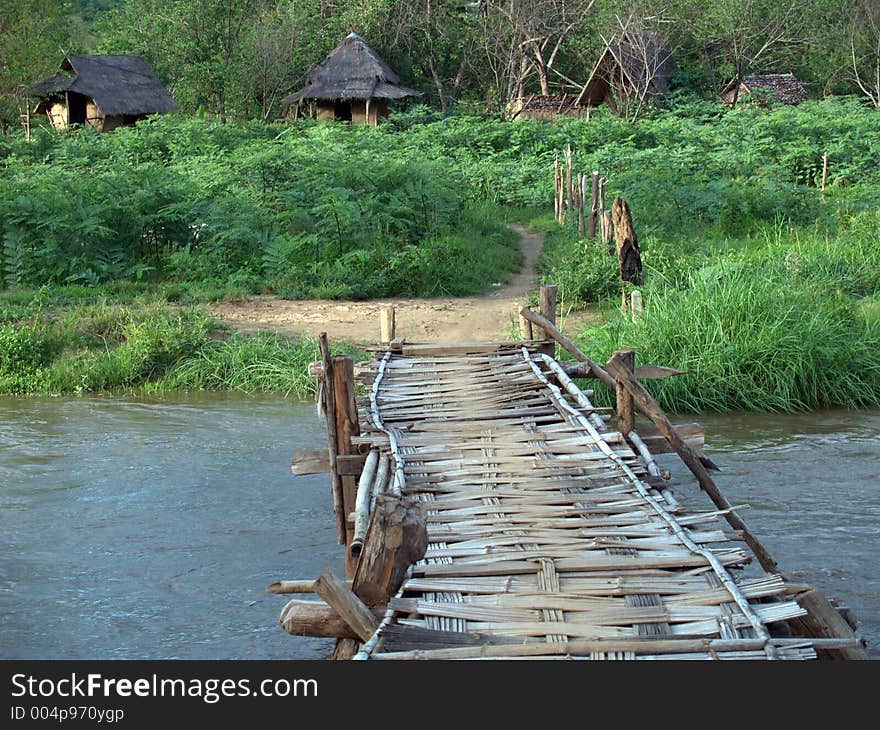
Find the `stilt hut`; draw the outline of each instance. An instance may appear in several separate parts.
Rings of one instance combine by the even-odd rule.
[[[740,100],[748,100],[753,103],[764,104],[774,101],[778,103],[789,105],[796,105],[806,100],[807,96],[805,89],[792,72],[784,74],[751,75],[742,78],[737,87],[736,79],[732,80],[722,92],[722,98],[728,105],[733,106]]]
[[[420,92],[401,86],[398,76],[358,34],[350,33],[327,57],[309,71],[306,87],[282,100],[288,117],[292,106],[296,115],[302,102],[307,102],[313,108],[318,121],[344,120],[357,124],[376,125],[381,117],[387,116],[390,101],[410,97],[423,96]]]
[[[179,107],[146,61],[138,55],[76,55],[63,59],[58,73],[32,86],[31,95],[39,99],[36,109],[36,113],[45,113],[54,127],[64,129],[74,124],[87,125],[99,131],[109,131],[120,126],[131,125],[151,114],[173,112]]]
[[[659,33],[645,31],[639,32],[627,31],[618,44],[607,43],[605,49],[593,69],[581,93],[576,101],[576,105],[595,106],[605,103],[617,112],[620,100],[636,98],[644,100],[665,94],[669,91],[669,75],[674,67],[674,62]]]

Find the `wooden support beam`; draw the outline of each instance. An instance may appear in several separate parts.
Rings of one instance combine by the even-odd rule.
[[[279,623],[290,635],[329,638],[358,639],[357,635],[346,620],[334,609],[322,601],[294,599],[286,604],[281,612]],[[369,611],[372,619],[378,623],[384,613],[385,608],[381,606]]]
[[[295,453],[291,460],[291,470],[294,475],[305,475],[321,473],[326,473],[330,471],[330,458],[327,449],[319,449],[300,452]]]
[[[267,586],[267,593],[282,595],[289,594],[303,594],[314,593],[315,579],[309,580],[297,580],[277,581],[272,583]],[[351,586],[351,581],[346,581],[347,585]]]
[[[524,307],[520,312],[523,317],[542,328],[546,337],[554,339],[578,360],[586,364],[594,376],[613,389],[616,388],[615,379],[583,353],[572,340],[559,331],[553,322],[541,314],[534,313],[529,307]]]
[[[351,438],[360,434],[355,392],[354,371],[354,363],[350,355],[332,357],[333,385],[336,405],[335,412],[336,451],[339,456],[358,456],[358,450],[352,443]],[[357,483],[356,474],[342,474],[337,464],[337,473],[341,486],[343,514],[346,518],[355,510]],[[353,575],[355,564],[348,550],[353,537],[353,525],[345,521],[346,573],[349,578]]]
[[[822,592],[813,587],[795,597],[798,604],[807,611],[807,615],[788,620],[789,625],[797,632],[813,638],[852,640],[852,644],[844,647],[819,652],[820,658],[828,659],[865,660],[869,659],[866,649],[856,638],[852,628],[837,609],[833,606]]]
[[[701,487],[720,510],[728,510],[724,516],[732,527],[742,531],[747,543],[766,572],[778,572],[778,566],[768,552],[735,511],[732,510],[732,506],[720,491],[697,454],[681,438],[658,404],[627,369],[616,356],[610,359],[606,367],[616,380],[631,392],[635,404],[643,414],[650,418],[675,450],[697,479]]]
[[[620,433],[625,435],[630,433],[635,428],[634,400],[631,394],[620,377],[616,377],[616,394],[617,428]],[[615,352],[613,356],[626,372],[633,375],[635,366],[635,354],[633,350],[626,349]]]
[[[686,374],[688,372],[667,367],[651,365],[636,365],[634,372],[636,378],[640,380],[663,379]],[[597,378],[587,363],[576,361],[565,361],[559,363],[568,376],[574,378]],[[603,369],[601,365],[599,367]]]
[[[331,477],[331,484],[334,514],[336,518],[337,540],[340,544],[345,544],[346,532],[342,482],[337,470],[336,460],[338,452],[338,445],[337,422],[335,414],[337,407],[337,396],[335,390],[335,379],[333,361],[330,355],[329,345],[326,332],[322,332],[319,337],[319,345],[322,357],[323,373],[323,389],[328,436],[328,454]]]
[[[315,592],[338,614],[361,641],[367,641],[378,627],[379,621],[366,605],[357,597],[347,585],[330,571],[325,571],[315,582]]]
[[[411,496],[380,494],[376,500],[353,582],[353,592],[368,605],[384,604],[399,588],[409,566],[422,558],[427,550],[428,539],[423,503]]]

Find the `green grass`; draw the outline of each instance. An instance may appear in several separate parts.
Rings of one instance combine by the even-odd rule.
[[[876,312],[876,301],[869,305],[847,295],[831,295],[818,289],[768,276],[762,278],[741,264],[718,264],[689,277],[685,288],[667,286],[647,291],[644,315],[634,323],[613,311],[604,323],[580,334],[578,341],[583,350],[596,359],[607,359],[617,348],[634,348],[640,363],[668,365],[688,371],[686,375],[646,384],[664,408],[676,412],[744,410],[759,411],[798,411],[837,406],[852,408],[880,406],[880,324]],[[609,402],[610,394],[602,393],[602,402]]]
[[[4,292],[0,299],[0,394],[64,394],[90,392],[196,390],[237,390],[245,392],[269,391],[302,397],[314,391],[314,382],[307,376],[307,365],[318,356],[317,342],[311,338],[288,339],[269,334],[253,336],[229,332],[205,312],[195,307],[177,307],[148,296],[121,303],[101,296],[96,302],[75,288],[67,293],[57,288],[52,296],[43,291],[27,300],[22,292]]]

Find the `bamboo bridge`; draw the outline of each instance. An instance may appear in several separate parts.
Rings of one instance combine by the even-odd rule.
[[[282,610],[280,624],[291,634],[336,637],[334,658],[373,659],[867,659],[849,619],[813,587],[788,580],[710,476],[715,465],[698,451],[703,439],[699,427],[674,428],[639,380],[679,374],[665,367],[636,367],[632,351],[618,351],[604,367],[593,362],[555,327],[555,287],[542,287],[540,314],[525,307],[521,313],[522,341],[414,345],[394,336],[394,309],[383,310],[380,341],[369,362],[356,365],[350,357],[332,357],[322,335],[322,360],[310,369],[321,381],[320,400],[327,419],[328,450],[294,456],[294,473],[330,472],[339,543],[345,544],[347,581],[328,571],[316,579],[278,581],[268,587],[273,594],[314,593],[322,600],[292,599]],[[710,500],[699,507],[678,502],[653,454],[676,451]],[[615,409],[599,409],[574,378],[597,378],[616,393]],[[576,357],[574,363],[553,359],[557,343]],[[355,395],[358,379],[365,394]]]

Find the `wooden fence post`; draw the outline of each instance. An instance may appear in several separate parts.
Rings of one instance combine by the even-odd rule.
[[[542,316],[555,326],[556,324],[557,296],[558,289],[556,285],[542,285],[540,289],[540,312]],[[542,346],[541,351],[546,354],[552,357],[555,353],[555,346],[552,333],[548,330],[542,328],[542,339],[552,341]]]
[[[395,336],[396,314],[394,305],[385,305],[380,310],[380,344],[386,344],[391,343]]]
[[[352,437],[360,435],[355,395],[354,368],[353,357],[345,355],[332,357],[332,378],[335,397],[335,415],[336,449],[338,455],[350,455],[358,453],[351,441]],[[351,579],[357,563],[349,549],[354,533],[354,525],[349,522],[348,517],[355,511],[357,487],[356,477],[352,475],[340,475],[338,478],[341,484],[343,513],[345,528],[346,566],[346,576]]]
[[[589,224],[589,238],[594,239],[596,235],[597,218],[599,207],[599,190],[600,186],[599,179],[599,172],[595,170],[592,173],[591,206]]]
[[[625,438],[634,428],[635,423],[634,406],[634,399],[620,376],[615,376],[616,388],[617,429]],[[632,375],[635,371],[635,351],[627,349],[616,351],[613,356],[623,369]]]

